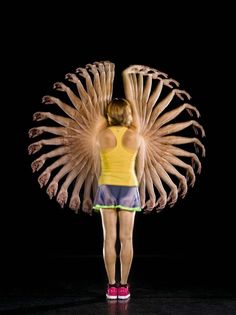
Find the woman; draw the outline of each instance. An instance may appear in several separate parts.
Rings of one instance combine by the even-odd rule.
[[[100,150],[101,164],[101,174],[99,178],[98,189],[94,201],[94,207],[95,211],[100,211],[102,221],[104,242],[103,247],[103,254],[105,266],[109,283],[106,294],[107,299],[127,299],[130,295],[128,282],[128,278],[133,257],[133,249],[132,238],[135,215],[136,211],[141,211],[137,177],[135,173],[135,159],[140,145],[139,126],[138,118],[136,110],[132,104],[124,99],[115,99],[109,103],[107,110],[108,127],[99,133],[98,140],[98,145]],[[119,220],[120,261],[120,274],[121,278],[118,284],[115,279],[116,253],[115,247],[117,236],[117,224]]]
[[[69,208],[77,213],[80,209],[85,212],[91,214],[93,208],[101,213],[104,237],[104,260],[109,282],[107,298],[126,298],[130,295],[127,283],[133,256],[132,237],[135,216],[135,212],[140,210],[140,204],[146,213],[154,210],[159,212],[168,205],[173,206],[177,201],[179,196],[184,197],[188,190],[188,179],[190,187],[194,185],[196,179],[194,166],[197,165],[197,173],[201,173],[201,162],[195,153],[180,148],[179,145],[193,143],[198,151],[199,147],[204,157],[205,149],[199,138],[182,136],[176,133],[190,126],[200,130],[205,137],[204,129],[197,121],[193,120],[176,123],[172,121],[185,110],[192,116],[194,111],[198,118],[200,114],[195,106],[185,103],[166,112],[176,95],[182,102],[186,98],[190,100],[190,95],[186,91],[174,88],[173,84],[178,87],[179,83],[175,80],[167,78],[167,74],[143,65],[131,65],[122,72],[125,99],[116,99],[112,101],[113,85],[115,73],[113,63],[105,61],[86,65],[86,68],[79,68],[75,71],[85,79],[85,87],[75,74],[68,73],[65,78],[75,84],[78,91],[78,97],[70,87],[61,82],[54,83],[54,89],[65,92],[72,106],[54,97],[48,95],[43,97],[43,104],[57,104],[67,117],[57,115],[46,111],[34,113],[33,119],[38,122],[49,118],[60,126],[38,126],[29,130],[29,137],[36,137],[46,132],[56,136],[34,142],[28,148],[30,154],[36,153],[44,146],[52,146],[51,151],[44,153],[33,161],[31,165],[33,172],[40,170],[47,160],[53,157],[53,162],[46,167],[38,178],[41,187],[48,185],[46,191],[50,198],[56,197],[57,202],[63,207],[68,203]],[[116,227],[118,220],[120,224],[119,234],[121,245],[120,259],[121,265],[121,276],[119,288],[115,281],[115,268],[116,254],[115,250],[116,234]],[[165,86],[171,88],[170,92],[161,99],[162,90]],[[99,188],[93,201],[93,196],[95,188]],[[83,186],[83,203],[80,199]],[[185,175],[179,170],[183,168]],[[187,164],[189,157],[191,162]],[[136,165],[136,175],[134,169]]]

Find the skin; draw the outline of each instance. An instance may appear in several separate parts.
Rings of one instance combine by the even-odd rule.
[[[195,172],[201,173],[201,163],[198,157],[199,152],[205,157],[205,148],[202,142],[196,136],[205,137],[205,130],[193,117],[199,118],[200,114],[196,107],[188,103],[191,97],[185,90],[179,89],[179,83],[158,70],[142,65],[133,65],[124,70],[122,74],[124,93],[131,107],[130,122],[121,142],[127,149],[138,150],[135,167],[136,174],[138,179],[141,204],[144,213],[159,212],[168,205],[173,206],[177,201],[179,196],[184,197],[188,190],[188,186],[193,186],[196,179]],[[68,81],[68,85],[57,81],[52,87],[57,90],[66,94],[67,102],[63,101],[59,98],[49,95],[43,96],[42,103],[46,106],[53,106],[58,107],[60,114],[54,114],[49,111],[36,112],[33,116],[33,120],[37,122],[51,120],[58,126],[38,126],[29,130],[29,137],[34,138],[42,135],[46,137],[29,145],[28,150],[29,154],[34,154],[46,147],[51,147],[50,151],[42,154],[31,163],[33,172],[39,171],[46,163],[46,167],[39,176],[38,180],[41,188],[48,185],[46,190],[50,198],[55,197],[62,208],[67,204],[76,214],[80,209],[91,215],[92,211],[92,197],[96,193],[101,169],[99,153],[101,149],[113,149],[116,145],[116,139],[110,129],[106,114],[108,103],[112,100],[115,65],[107,60],[87,65],[83,68],[76,68],[76,74],[68,73],[65,77]],[[133,249],[132,240],[135,212],[129,211],[109,209],[100,209],[104,238],[103,251],[105,266],[110,284],[115,282],[115,268],[116,254],[115,249],[117,222],[120,221],[120,243],[121,283],[127,282],[133,256]],[[182,112],[186,112],[191,116],[190,120],[178,122],[174,121]],[[196,137],[181,136],[183,130],[188,131],[191,126],[194,130]],[[193,144],[196,152],[191,152],[179,146],[187,144],[189,148]],[[83,201],[80,200],[82,187],[84,188]],[[68,191],[73,182],[74,186],[70,195]],[[178,100],[182,103],[172,107]],[[53,158],[53,163],[48,162]],[[162,94],[168,89],[167,93]]]
[[[115,268],[117,255],[116,254],[115,247],[117,236],[116,232],[116,228],[118,220],[120,221],[119,228],[119,238],[121,247],[120,254],[120,268],[121,279],[120,283],[125,284],[127,283],[133,257],[133,246],[132,241],[133,235],[133,231],[135,216],[135,211],[116,211],[113,209],[102,209],[100,210],[103,229],[103,237],[104,241],[103,248],[103,254],[105,266],[107,273],[109,283],[111,284],[115,283]]]
[[[168,204],[173,206],[177,200],[179,193],[182,198],[187,194],[188,185],[193,186],[195,182],[195,178],[194,167],[197,166],[197,172],[200,173],[201,169],[201,164],[199,159],[195,153],[189,152],[178,147],[181,144],[193,143],[197,154],[201,148],[202,156],[205,156],[205,148],[201,141],[195,137],[184,137],[172,134],[180,132],[190,126],[192,126],[196,134],[200,133],[203,138],[205,136],[205,132],[202,126],[196,120],[192,119],[189,121],[174,123],[169,123],[173,120],[185,110],[192,117],[195,113],[198,118],[201,115],[195,106],[185,102],[174,109],[169,110],[167,109],[173,102],[176,97],[182,101],[191,99],[191,96],[185,91],[173,86],[179,87],[179,83],[175,80],[167,78],[167,75],[154,69],[140,65],[135,65],[127,68],[123,73],[123,77],[125,96],[131,103],[136,104],[140,125],[140,130],[139,134],[141,138],[139,151],[136,161],[136,168],[137,176],[142,194],[142,201],[149,211],[162,209]],[[160,195],[159,202],[156,202],[152,187],[156,187]],[[161,99],[162,90],[167,87],[172,89],[165,97]],[[181,156],[190,158],[191,164],[184,162],[180,159]],[[163,188],[162,181],[170,188],[169,193]],[[176,177],[179,183],[178,188],[171,177]],[[179,169],[185,170],[185,175],[182,174]],[[145,191],[144,187],[146,187],[147,193]]]
[[[118,211],[115,209],[100,209],[103,229],[103,253],[104,261],[109,283],[111,284],[115,283],[115,270],[117,254],[115,247],[117,237],[116,233],[117,227],[117,223],[119,220],[119,240],[121,248],[120,253],[120,266],[121,284],[126,284],[127,282],[133,258],[133,244],[132,240],[133,236],[133,231],[135,216],[135,211],[128,211],[120,209]],[[122,140],[123,147],[133,150],[138,150],[140,145],[141,138],[139,134],[140,127],[138,115],[136,109],[132,106],[131,106],[133,114],[130,118],[130,124],[124,134]],[[108,127],[101,131],[98,136],[97,145],[99,150],[110,149],[114,148],[116,145],[116,138],[108,126]],[[116,126],[117,129],[123,126]]]
[[[131,105],[132,115],[132,123],[124,135],[123,145],[133,149],[139,149],[136,161],[136,172],[141,192],[141,181],[146,177],[145,186],[148,190],[143,202],[145,207],[151,209],[150,205],[156,205],[152,209],[158,210],[152,188],[155,186],[160,194],[162,208],[165,198],[160,182],[165,179],[169,184],[171,196],[175,196],[174,187],[171,183],[172,179],[168,180],[160,166],[168,173],[178,177],[181,187],[185,186],[182,176],[175,168],[175,166],[182,167],[191,186],[195,183],[195,178],[193,166],[197,166],[197,172],[201,172],[201,163],[196,154],[179,148],[181,144],[193,143],[197,154],[201,149],[203,157],[205,153],[205,148],[199,139],[195,137],[183,137],[176,134],[189,127],[193,127],[195,133],[205,137],[204,128],[194,119],[185,122],[171,123],[174,119],[185,110],[191,115],[201,116],[195,106],[185,102],[179,106],[168,111],[168,107],[176,97],[183,101],[191,98],[187,92],[178,88],[180,83],[172,79],[167,78],[166,74],[155,69],[140,65],[127,67],[122,73],[125,96]],[[46,105],[56,105],[63,111],[66,116],[53,114],[47,111],[35,113],[33,117],[35,121],[51,120],[62,126],[60,127],[41,126],[33,128],[29,131],[29,136],[33,138],[46,133],[53,134],[57,136],[32,143],[28,149],[30,155],[38,152],[45,146],[58,146],[58,149],[42,155],[32,163],[33,172],[39,170],[49,158],[59,156],[56,161],[44,171],[43,175],[38,178],[41,187],[47,184],[51,176],[51,171],[62,165],[64,169],[50,181],[54,181],[47,191],[50,197],[56,195],[58,183],[71,172],[75,177],[81,177],[87,171],[82,168],[81,160],[83,156],[87,156],[89,161],[93,161],[89,174],[94,174],[94,181],[90,181],[91,189],[96,190],[96,181],[99,177],[100,167],[98,142],[101,148],[111,148],[116,145],[114,136],[110,130],[105,115],[106,107],[112,97],[114,74],[114,64],[104,61],[86,65],[86,67],[77,69],[78,76],[70,73],[66,75],[66,79],[77,87],[78,95],[73,92],[72,88],[61,82],[56,82],[53,87],[57,90],[66,93],[70,103],[66,103],[55,97],[48,95],[44,96],[42,102]],[[162,90],[167,87],[172,90],[161,100]],[[190,164],[181,162],[181,157],[190,157]],[[57,199],[62,207],[68,199],[68,195],[63,202],[61,196]],[[85,86],[81,83],[80,76],[85,80]],[[154,167],[154,172],[150,171],[150,167]],[[151,148],[155,148],[155,152],[151,152]],[[68,187],[64,193],[66,197]],[[172,202],[178,198],[171,198]],[[151,176],[146,175],[151,172]],[[77,188],[76,193],[80,192]]]

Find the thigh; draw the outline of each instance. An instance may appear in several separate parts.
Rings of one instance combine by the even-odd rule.
[[[132,237],[134,224],[135,216],[136,212],[135,211],[121,210],[118,212],[119,220],[119,227],[120,237]]]
[[[117,217],[118,217],[116,209],[112,209],[106,208],[107,209],[101,208],[100,211],[102,222],[104,237],[108,235],[111,236],[111,235],[115,236],[116,234]]]

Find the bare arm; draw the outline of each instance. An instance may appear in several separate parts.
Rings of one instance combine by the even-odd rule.
[[[186,91],[177,89],[173,89],[162,101],[157,104],[150,117],[149,128],[153,125],[156,120],[165,109],[170,103],[176,94],[182,101],[183,99],[182,94],[186,95],[189,100],[190,98],[190,96]]]
[[[136,108],[134,96],[132,92],[132,87],[131,82],[129,78],[129,67],[122,72],[123,83],[124,87],[125,95],[131,106],[133,118],[132,126],[139,132],[140,132],[140,119]]]
[[[76,73],[77,73],[81,76],[85,78],[86,84],[87,92],[90,96],[94,105],[97,104],[97,95],[94,87],[90,76],[87,70],[87,69],[79,67],[79,68],[76,69]]]
[[[177,117],[182,111],[186,109],[190,116],[193,116],[193,111],[194,111],[199,119],[200,115],[200,114],[196,107],[191,105],[192,104],[185,103],[180,106],[172,110],[167,112],[161,116],[159,118],[155,123],[153,129],[156,130],[165,124]]]

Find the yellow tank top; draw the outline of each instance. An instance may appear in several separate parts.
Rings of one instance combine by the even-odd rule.
[[[116,147],[110,149],[100,150],[101,166],[101,174],[98,181],[99,185],[105,184],[110,185],[133,186],[138,186],[137,178],[135,172],[135,160],[138,150],[133,150],[126,148],[122,145],[122,138],[124,134],[128,127],[120,127],[112,126],[108,128],[112,131],[116,138]]]

